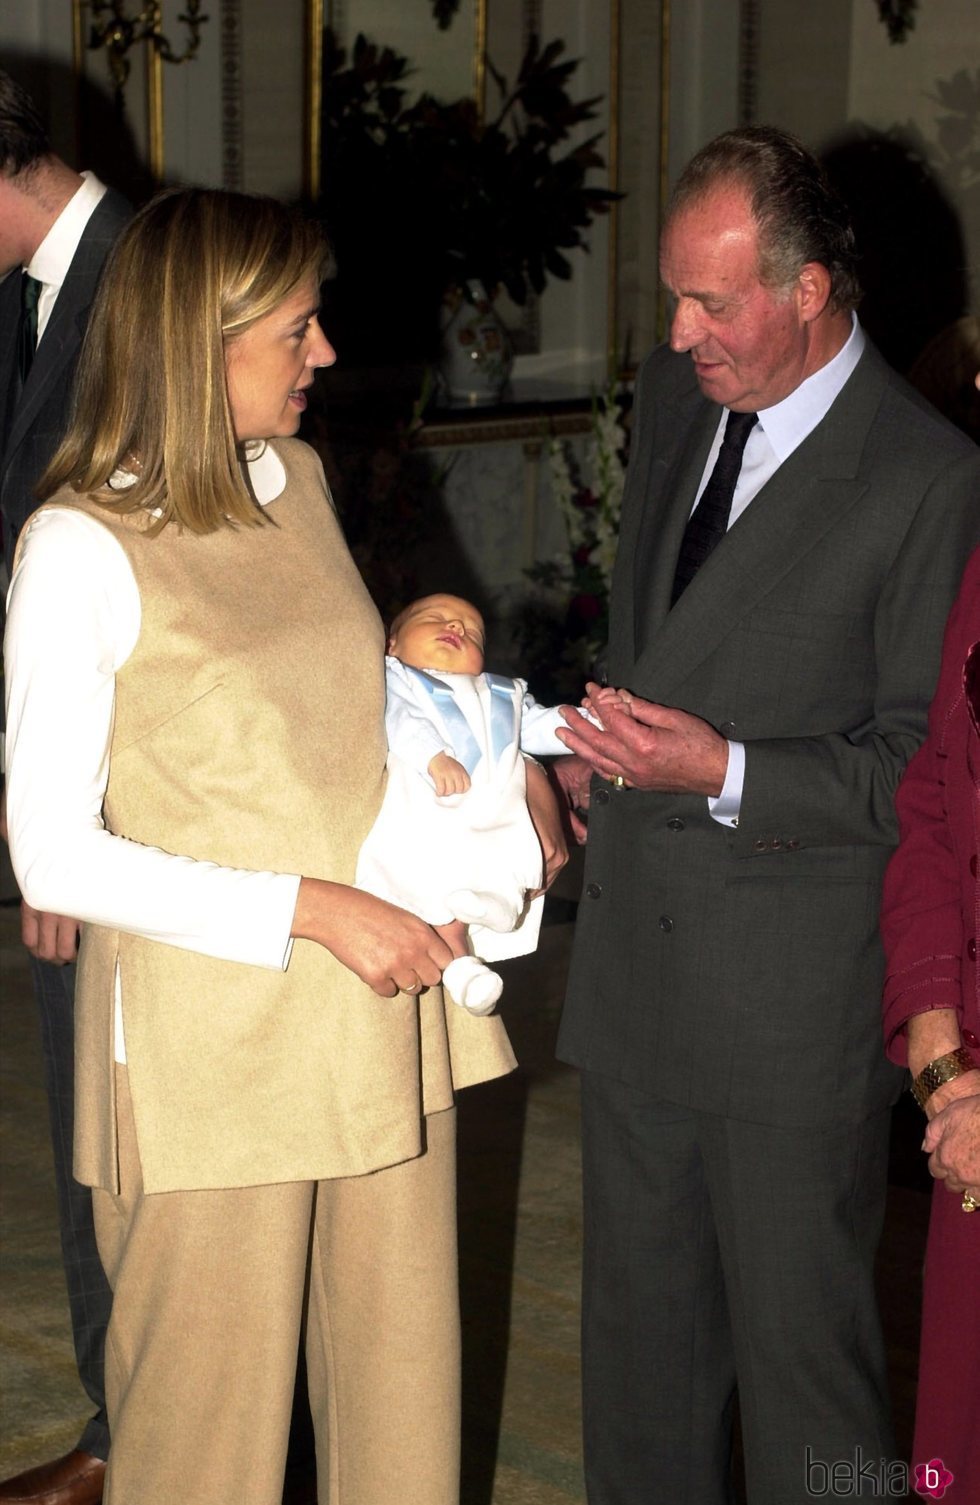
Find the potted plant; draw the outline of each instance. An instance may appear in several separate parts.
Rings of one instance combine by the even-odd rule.
[[[328,30],[324,47],[322,215],[336,246],[339,273],[329,298],[340,345],[351,330],[346,355],[374,365],[407,360],[432,360],[438,351],[438,309],[448,289],[463,289],[462,300],[491,302],[500,287],[518,304],[543,291],[550,276],[565,279],[573,275],[569,252],[586,247],[585,232],[619,195],[586,179],[602,162],[595,135],[575,144],[572,135],[596,115],[597,98],[573,101],[568,86],[578,63],[563,58],[564,43],[530,40],[513,87],[491,67],[498,103],[482,120],[471,98],[446,103],[426,94],[406,105],[408,59],[359,35],[348,58]]]

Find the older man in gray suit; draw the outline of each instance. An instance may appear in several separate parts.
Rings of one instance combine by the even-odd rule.
[[[5,557],[10,568],[17,534],[36,506],[35,486],[64,432],[77,356],[101,267],[112,242],[131,212],[127,203],[89,174],[80,175],[54,154],[30,98],[8,74],[0,70],[0,326],[0,476]],[[103,1378],[103,1351],[111,1297],[96,1248],[89,1189],[72,1178],[74,958],[78,928],[73,920],[24,908],[21,928],[32,953],[32,971],[39,1010],[54,1154],[62,1244],[79,1375],[96,1409],[72,1452],[0,1484],[0,1501],[56,1505],[95,1505],[100,1500],[109,1441]],[[52,736],[71,736],[70,726],[52,727]]]
[[[880,1050],[878,906],[882,872],[897,835],[892,796],[907,759],[923,737],[946,615],[966,556],[980,534],[980,456],[881,362],[857,325],[853,241],[844,211],[801,144],[771,128],[748,128],[710,142],[684,171],[671,204],[661,246],[661,272],[674,304],[669,346],[651,354],[637,380],[634,436],[612,600],[607,677],[635,698],[601,706],[605,732],[575,722],[562,738],[583,760],[559,760],[558,771],[573,804],[590,804],[585,886],[558,1052],[582,1069],[585,1214],[583,1353],[586,1471],[590,1505],[638,1505],[656,1499],[715,1505],[730,1500],[730,1421],[737,1387],[750,1505],[796,1505],[850,1474],[853,1495],[883,1493],[896,1468],[871,1270],[884,1208],[889,1110],[900,1082]]]

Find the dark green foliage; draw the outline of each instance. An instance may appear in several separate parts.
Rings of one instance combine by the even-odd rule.
[[[889,41],[893,43],[905,43],[908,33],[915,27],[915,13],[918,7],[918,0],[876,0],[880,18],[887,29]]]
[[[465,278],[481,280],[490,291],[502,285],[516,303],[525,303],[529,288],[542,292],[549,277],[568,279],[573,269],[567,253],[586,246],[585,231],[618,195],[605,188],[586,185],[589,172],[604,165],[594,136],[571,146],[570,135],[595,116],[597,99],[573,101],[567,89],[578,63],[562,59],[564,43],[530,41],[513,88],[491,68],[499,99],[484,121],[469,97],[446,103],[425,94],[406,106],[409,60],[358,35],[349,61],[328,31],[324,47],[322,215],[336,247],[339,274],[326,309],[343,359],[430,359],[436,347],[438,303],[444,288]]]

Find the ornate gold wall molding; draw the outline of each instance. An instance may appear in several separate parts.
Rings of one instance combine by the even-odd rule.
[[[164,130],[163,63],[179,64],[193,60],[199,49],[201,28],[210,18],[201,12],[201,0],[184,0],[186,8],[176,18],[177,25],[184,27],[186,35],[183,50],[177,51],[162,28],[162,0],[143,0],[142,8],[131,11],[124,0],[72,0],[73,59],[76,76],[80,76],[84,68],[84,52],[101,52],[105,55],[116,100],[121,110],[125,95],[125,86],[131,70],[131,54],[134,48],[143,46],[146,71],[147,156],[153,182],[159,184],[163,180],[165,155]],[[84,11],[88,11],[88,37],[86,41]]]
[[[222,184],[226,189],[239,190],[243,187],[244,164],[243,159],[242,68],[242,46],[240,0],[222,0],[220,13],[221,43],[220,75],[221,79],[222,163]]]

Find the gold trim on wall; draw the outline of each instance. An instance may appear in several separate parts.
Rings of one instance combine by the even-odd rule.
[[[482,122],[485,116],[486,98],[487,28],[488,21],[487,14],[488,0],[475,0],[474,60],[473,71],[474,98],[479,118]]]
[[[609,95],[609,187],[614,190],[619,189],[620,157],[620,74],[621,52],[621,0],[610,0]],[[619,375],[618,283],[619,203],[614,201],[609,210],[607,295],[607,348],[606,355],[607,375],[611,379]]]
[[[659,160],[658,210],[658,223],[662,230],[669,194],[670,109],[671,105],[671,0],[662,0],[661,21],[661,38]],[[666,290],[658,279],[656,330],[658,341],[666,337],[667,321]]]
[[[322,65],[324,14],[323,0],[306,0],[306,48],[305,71],[306,93],[306,117],[304,135],[304,190],[307,198],[314,201],[320,194],[322,82]]]
[[[156,47],[147,43],[146,48],[146,69],[148,148],[148,159],[150,171],[154,184],[159,187],[164,177],[165,147],[163,83],[163,61]]]

